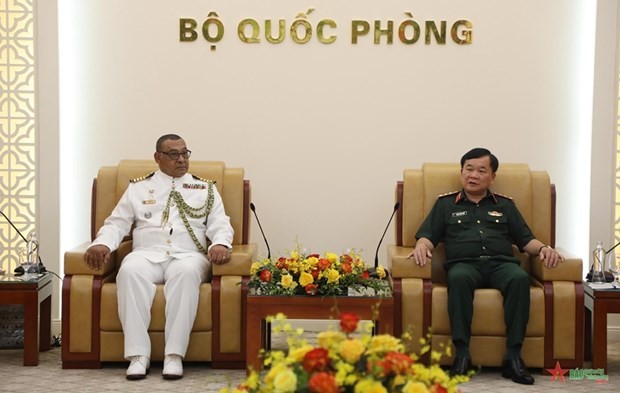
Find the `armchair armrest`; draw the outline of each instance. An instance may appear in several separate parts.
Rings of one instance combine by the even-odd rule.
[[[67,275],[83,275],[104,276],[116,269],[115,256],[115,252],[113,252],[108,263],[104,264],[100,269],[94,270],[89,267],[84,260],[84,256],[86,251],[90,245],[90,242],[86,242],[70,250],[65,252],[64,261],[64,273]]]
[[[388,245],[388,269],[392,278],[412,278],[431,279],[432,267],[431,260],[425,266],[421,267],[415,263],[413,259],[408,259],[407,256],[413,249],[413,247],[404,247],[393,245]]]
[[[249,243],[251,244],[235,245],[234,244],[232,253],[231,253],[229,262],[222,264],[212,264],[212,270],[213,276],[229,276],[233,275],[240,276],[249,276],[252,262],[257,255],[258,247],[256,243]]]
[[[583,281],[582,259],[573,256],[569,254],[564,250],[557,248],[555,249],[564,257],[564,261],[554,268],[547,268],[538,256],[532,258],[531,269],[531,274],[537,279],[542,282],[547,281],[568,281],[579,282]]]

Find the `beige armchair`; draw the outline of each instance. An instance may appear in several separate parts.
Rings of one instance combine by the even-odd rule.
[[[212,361],[212,367],[245,368],[244,313],[247,285],[239,285],[249,280],[250,266],[257,253],[257,245],[249,242],[249,227],[250,185],[241,168],[226,168],[224,162],[208,162],[192,161],[190,171],[194,175],[215,181],[234,230],[233,249],[230,261],[226,264],[213,266],[213,281],[201,285],[198,312],[192,331],[185,361]],[[131,239],[125,239],[117,251],[113,253],[111,261],[97,271],[91,270],[82,259],[89,242],[65,253],[62,295],[62,368],[99,368],[102,362],[123,361],[123,334],[117,310],[115,277],[122,260],[131,250]],[[92,194],[91,238],[92,240],[126,189],[130,179],[140,177],[157,169],[155,161],[123,160],[116,166],[102,167],[93,183]],[[159,285],[152,309],[152,318],[149,329],[152,345],[152,360],[163,360],[164,340],[164,316],[165,300],[163,294],[163,285]]]
[[[460,189],[460,164],[424,164],[421,169],[406,169],[396,188],[396,200],[401,203],[396,222],[396,244],[388,246],[388,265],[394,284],[396,334],[409,331],[414,334],[411,350],[420,351],[418,340],[432,330],[432,348],[441,352],[440,342],[451,345],[451,332],[447,308],[447,290],[443,265],[446,257],[443,244],[439,244],[433,253],[432,262],[421,268],[405,257],[413,250],[416,242],[415,234],[439,195]],[[563,368],[583,367],[584,299],[582,280],[582,259],[570,257],[564,250],[559,250],[566,260],[556,269],[545,268],[538,257],[531,257],[514,247],[515,255],[520,258],[522,268],[531,274],[531,295],[530,318],[521,354],[528,367],[553,368],[558,360]],[[526,164],[501,164],[492,187],[492,191],[512,197],[537,238],[547,245],[555,246],[555,188],[546,172],[530,170]],[[505,349],[505,327],[503,315],[503,298],[499,291],[492,289],[480,289],[475,291],[471,344],[473,364],[488,366],[501,366]],[[442,364],[451,364],[452,358],[443,357]]]

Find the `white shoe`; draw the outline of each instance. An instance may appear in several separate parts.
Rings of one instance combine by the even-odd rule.
[[[144,379],[149,370],[150,364],[150,359],[145,356],[133,356],[129,358],[130,364],[126,372],[126,378],[129,380],[137,380]]]
[[[183,377],[183,372],[182,357],[175,354],[166,355],[164,361],[163,372],[162,374],[164,379],[170,380],[174,380],[179,379]]]

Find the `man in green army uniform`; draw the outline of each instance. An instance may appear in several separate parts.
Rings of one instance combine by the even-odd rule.
[[[462,190],[440,196],[416,234],[417,242],[415,248],[408,257],[414,259],[416,264],[424,266],[431,257],[434,248],[440,241],[445,243],[447,259],[444,267],[447,271],[448,307],[452,333],[452,340],[456,350],[455,358],[451,371],[452,376],[466,374],[472,367],[469,347],[473,309],[474,290],[478,288],[494,288],[500,290],[504,297],[504,307],[507,341],[507,347],[502,369],[502,376],[522,384],[533,384],[534,380],[521,358],[521,349],[529,317],[530,301],[530,283],[528,274],[520,267],[518,259],[513,256],[512,244],[531,255],[539,255],[546,267],[552,268],[562,261],[562,257],[553,249],[536,239],[514,203],[510,198],[493,193],[489,189],[496,175],[499,163],[496,157],[486,148],[474,148],[461,158],[461,176]]]

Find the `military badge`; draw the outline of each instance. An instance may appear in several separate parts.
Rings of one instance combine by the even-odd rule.
[[[183,188],[190,189],[206,189],[206,184],[192,184],[184,183],[183,186]]]

